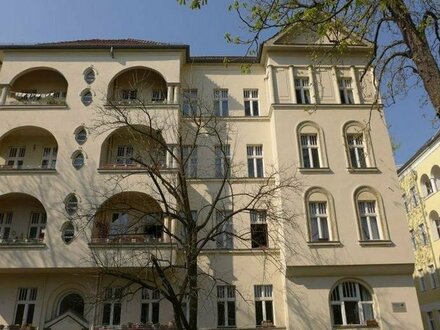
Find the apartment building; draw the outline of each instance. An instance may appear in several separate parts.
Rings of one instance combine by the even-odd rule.
[[[415,256],[415,265],[414,278],[425,328],[432,330],[440,328],[440,297],[439,280],[440,240],[440,219],[438,214],[440,203],[440,195],[438,191],[440,187],[440,132],[432,136],[407,162],[398,169],[398,175],[403,192],[403,198],[408,220],[409,233]]]
[[[368,43],[353,42],[345,56],[330,56],[332,44],[328,40],[290,30],[264,42],[257,57],[191,56],[189,46],[134,40],[89,40],[30,45],[0,45],[0,254],[0,324],[31,324],[42,329],[118,328],[132,323],[165,324],[174,319],[172,308],[160,291],[140,287],[130,295],[124,294],[124,280],[102,276],[102,263],[118,256],[122,266],[149,274],[151,270],[125,263],[143,249],[172,265],[182,259],[182,248],[177,239],[185,235],[175,218],[159,215],[166,213],[152,184],[138,161],[155,143],[142,140],[141,134],[151,127],[168,145],[178,145],[176,130],[189,124],[199,108],[210,109],[216,123],[222,124],[221,146],[192,146],[186,167],[190,203],[196,216],[203,215],[218,188],[218,177],[230,170],[230,189],[243,195],[271,180],[281,183],[295,177],[302,189],[280,191],[267,206],[296,215],[284,223],[273,221],[264,206],[249,206],[243,214],[235,214],[228,228],[229,235],[219,235],[199,255],[199,269],[222,281],[200,280],[198,324],[200,329],[273,327],[277,329],[336,329],[341,328],[422,329],[422,323],[412,277],[414,262],[406,225],[400,220],[405,216],[386,125],[376,105],[372,71],[365,72],[366,54],[372,49]],[[141,121],[136,134],[101,119],[139,106],[142,100],[142,109],[147,109],[150,127]],[[134,216],[125,211],[127,200],[135,204],[145,224],[129,232],[127,226]],[[157,170],[173,178],[174,159],[171,153]],[[212,223],[235,209],[230,200],[224,211],[212,216]],[[141,88],[132,82],[133,77],[144,82]],[[84,224],[78,220],[85,214],[88,221]],[[146,119],[134,116],[133,123]],[[244,231],[246,239],[237,239]],[[102,291],[102,299],[93,299]]]

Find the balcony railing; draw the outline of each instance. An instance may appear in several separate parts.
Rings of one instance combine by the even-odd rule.
[[[6,101],[6,105],[21,105],[42,106],[46,105],[65,106],[66,104],[66,92],[56,91],[58,92],[42,93],[36,93],[14,92],[10,92]]]
[[[21,164],[23,165],[17,164],[13,164],[15,165],[0,165],[0,171],[55,171],[56,167],[55,164],[44,165],[32,164]]]
[[[97,244],[101,245],[103,244],[107,245],[124,244],[146,244],[144,243],[151,244],[164,243],[164,239],[161,237],[155,237],[154,235],[136,234],[128,234],[124,235],[109,235],[106,237],[96,237],[91,239],[91,244]]]
[[[44,238],[0,238],[0,246],[6,246],[10,245],[17,246],[24,246],[39,245],[44,244]]]

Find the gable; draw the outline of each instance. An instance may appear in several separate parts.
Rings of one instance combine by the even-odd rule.
[[[79,330],[88,329],[89,325],[87,321],[81,317],[69,311],[55,318],[50,321],[46,322],[45,328],[49,328],[52,330],[67,330],[65,329],[74,330]]]

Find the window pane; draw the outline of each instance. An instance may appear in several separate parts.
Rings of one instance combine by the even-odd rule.
[[[105,305],[104,303],[103,313],[103,317],[102,324],[105,325],[109,325],[110,323],[111,308],[111,304],[107,303]]]
[[[312,217],[311,222],[312,240],[315,241],[319,240],[319,234],[318,227],[317,218],[313,218]]]
[[[245,116],[251,116],[250,105],[250,101],[246,101],[244,102],[245,110]]]
[[[15,319],[14,324],[19,324],[20,326],[23,322],[24,311],[25,305],[23,304],[18,304],[17,307]]]
[[[273,314],[273,302],[271,301],[265,301],[266,307],[266,320],[269,321],[273,322],[274,321]]]
[[[257,177],[261,177],[265,176],[263,174],[263,160],[261,159],[256,159],[257,173]]]
[[[326,218],[320,218],[321,224],[321,235],[320,239],[323,240],[329,240],[330,236],[329,237],[328,222]]]
[[[372,238],[370,239],[380,239],[379,228],[378,229],[377,218],[375,217],[370,217],[370,225]]]
[[[261,301],[256,301],[255,304],[256,312],[255,310],[256,320],[256,325],[261,325],[261,324],[263,320],[263,313],[262,306],[263,302]]]
[[[116,303],[114,304],[113,319],[113,325],[118,325],[120,324],[121,308],[121,303]]]
[[[144,323],[148,322],[149,320],[148,321],[149,310],[150,304],[146,303],[148,304],[142,304],[141,307],[141,322]]]
[[[345,306],[345,309],[347,324],[360,324],[359,315],[358,302],[354,301],[346,301],[344,302]]]
[[[303,166],[306,168],[311,168],[310,156],[309,155],[308,148],[304,148],[302,149],[303,157]]]
[[[230,301],[226,304],[228,304],[228,326],[235,326],[235,320],[236,314],[235,307],[235,303],[234,301]]]
[[[253,159],[248,159],[248,176],[251,177],[255,177],[254,170],[254,166]]]
[[[32,324],[33,320],[33,317],[35,308],[35,304],[29,304],[28,307],[28,309],[26,321],[27,324]]]
[[[333,317],[333,324],[336,325],[341,325],[343,324],[342,317],[341,309],[341,305],[332,305]]]
[[[253,101],[253,114],[254,116],[258,116],[259,114],[259,112],[258,101]]]
[[[224,326],[225,324],[225,303],[223,302],[218,302],[217,305],[218,324],[218,326]]]
[[[364,240],[367,240],[371,239],[368,228],[367,218],[365,217],[361,217],[361,219],[362,235]]]
[[[314,168],[318,168],[320,167],[319,160],[319,156],[318,149],[316,148],[312,148],[311,151],[312,152],[313,166]]]
[[[156,324],[159,322],[159,302],[156,302],[152,303],[152,310],[153,308],[152,315],[152,321],[155,325]]]
[[[370,320],[374,319],[374,316],[373,307],[371,303],[364,303],[362,304],[363,310],[364,321]]]

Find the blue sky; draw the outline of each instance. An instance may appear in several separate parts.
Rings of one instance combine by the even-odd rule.
[[[133,38],[175,43],[183,43],[191,45],[191,55],[244,55],[245,48],[226,43],[224,36],[227,31],[233,34],[243,34],[244,32],[236,14],[226,10],[232,0],[210,0],[209,5],[201,10],[194,10],[178,5],[177,0],[14,0],[2,2],[2,17],[0,21],[0,44],[9,43],[28,43],[96,38]],[[437,128],[431,123],[435,113],[430,105],[422,106],[423,90],[414,90],[395,104],[385,110],[385,115],[395,142],[400,145],[395,155],[397,164],[402,164],[431,136],[435,133]]]

